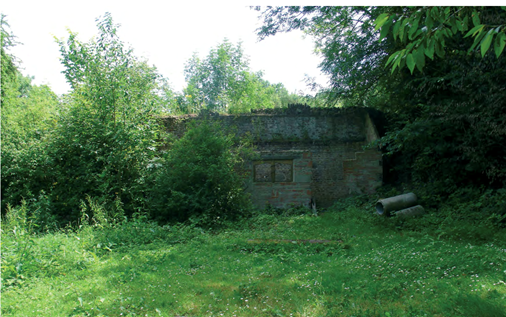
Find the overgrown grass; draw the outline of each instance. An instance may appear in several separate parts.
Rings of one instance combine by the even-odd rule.
[[[84,225],[80,229],[35,235],[23,218],[23,210],[18,208],[3,227],[2,240],[2,316],[283,316],[506,316],[506,249],[504,229],[497,227],[490,231],[488,238],[451,234],[453,226],[459,226],[459,221],[442,226],[430,225],[437,215],[431,213],[420,219],[397,220],[376,217],[372,212],[372,201],[364,197],[339,203],[318,217],[303,213],[263,214],[218,231],[208,231],[192,226],[159,226],[139,216],[131,220],[105,224]],[[296,243],[308,239],[331,240],[337,242],[328,244]],[[295,240],[290,242],[272,240]]]

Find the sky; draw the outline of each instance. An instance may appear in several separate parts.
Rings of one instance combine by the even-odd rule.
[[[5,0],[2,4],[1,12],[6,15],[12,32],[22,44],[12,48],[10,52],[20,60],[22,74],[36,77],[33,82],[38,85],[47,84],[58,94],[66,93],[69,88],[62,73],[63,67],[60,62],[60,53],[55,38],[68,39],[68,29],[79,34],[79,40],[86,42],[98,33],[95,19],[110,11],[114,22],[120,24],[118,34],[121,40],[133,48],[135,56],[147,58],[150,65],[155,65],[161,75],[168,78],[173,90],[180,91],[185,87],[184,74],[184,65],[195,51],[204,59],[211,49],[221,43],[226,38],[233,43],[241,41],[244,52],[249,58],[251,72],[263,71],[263,78],[272,83],[281,83],[291,92],[299,92],[310,93],[304,82],[305,76],[314,77],[317,83],[326,86],[328,80],[319,70],[320,57],[314,54],[314,44],[310,37],[305,38],[303,32],[292,32],[273,36],[259,42],[254,30],[261,25],[259,13],[242,4],[225,4],[206,2],[197,3],[185,1],[95,1],[20,0],[12,1]]]

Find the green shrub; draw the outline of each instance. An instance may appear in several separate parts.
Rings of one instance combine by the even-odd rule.
[[[48,146],[47,134],[43,138],[37,139],[30,137],[26,137],[26,141],[15,143],[12,138],[2,136],[1,157],[1,192],[2,196],[1,207],[3,216],[7,211],[7,205],[16,206],[20,204],[23,199],[28,201],[37,197],[41,190],[47,189],[50,187],[52,179],[49,166],[50,159],[47,153],[49,146]],[[3,134],[10,132],[2,130]]]
[[[249,147],[246,141],[238,141],[233,134],[225,131],[218,123],[204,119],[197,122],[190,122],[188,130],[182,138],[175,141],[166,155],[163,165],[159,170],[156,182],[156,187],[153,191],[153,206],[152,214],[155,219],[162,221],[183,221],[190,220],[195,223],[207,226],[212,226],[236,219],[250,210],[250,202],[244,190],[244,180],[241,171],[243,167],[244,155],[247,155]]]
[[[154,117],[160,109],[159,89],[163,86],[156,69],[134,55],[117,36],[117,27],[108,13],[97,22],[100,33],[97,38],[85,43],[78,41],[76,33],[70,33],[66,42],[59,40],[65,77],[73,90],[61,100],[59,110],[48,123],[35,125],[26,129],[16,128],[10,119],[9,132],[19,132],[20,137],[10,136],[7,140],[2,134],[2,141],[9,140],[2,147],[2,189],[2,209],[9,203],[16,207],[22,199],[39,204],[42,208],[30,209],[39,212],[38,221],[48,221],[48,212],[62,225],[78,223],[82,201],[93,196],[93,204],[112,211],[119,202],[127,216],[145,208],[145,193],[152,180],[149,165],[157,154],[157,142],[160,138],[160,126]],[[89,206],[88,216],[93,218],[94,209]],[[41,190],[44,201],[36,201]],[[47,131],[40,135],[39,130]]]

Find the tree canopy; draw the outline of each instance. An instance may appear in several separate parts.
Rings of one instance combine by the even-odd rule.
[[[315,39],[316,50],[322,54],[321,70],[330,75],[332,83],[330,105],[339,101],[345,106],[369,106],[383,111],[390,120],[380,144],[391,157],[391,164],[417,181],[430,182],[445,190],[450,190],[459,184],[503,184],[506,180],[506,153],[502,144],[506,138],[506,126],[504,112],[506,64],[503,52],[506,16],[504,8],[495,7],[306,7],[277,7],[257,8],[264,23],[257,31],[260,39],[296,29],[302,30]],[[485,54],[492,46],[494,54]]]
[[[391,86],[391,80],[387,79],[382,69],[389,47],[387,42],[378,42],[378,34],[374,30],[374,19],[386,8],[364,7],[322,7],[314,6],[298,7],[269,7],[260,12],[264,24],[256,31],[260,40],[280,32],[287,32],[298,29],[303,31],[312,37],[315,42],[315,50],[324,58],[319,66],[322,72],[329,76],[331,87],[329,94],[328,104],[335,104],[339,101],[347,105],[352,104],[375,103],[378,98],[384,99],[385,95],[389,93],[386,88]]]
[[[249,61],[242,48],[241,43],[235,45],[226,40],[211,49],[207,56],[203,59],[199,58],[198,54],[194,54],[185,65],[185,77],[188,85],[184,90],[184,95],[179,98],[179,111],[186,112],[193,112],[202,109],[233,113],[248,112],[252,109],[261,108],[269,108],[285,106],[290,102],[296,102],[302,98],[294,94],[290,94],[282,84],[273,85],[262,78],[262,72],[252,72],[249,67]]]
[[[416,67],[421,72],[425,64],[425,56],[433,60],[435,55],[441,58],[445,57],[445,43],[458,35],[466,38],[471,36],[474,40],[468,50],[468,54],[472,54],[479,48],[479,52],[482,58],[491,48],[498,59],[503,51],[506,44],[506,25],[505,21],[506,7],[501,7],[501,10],[472,7],[435,7],[416,7],[406,8],[399,12],[386,12],[379,15],[375,21],[375,30],[381,29],[380,40],[389,35],[393,35],[394,40],[406,45],[402,50],[398,50],[389,57],[386,65],[391,65],[392,73],[397,67],[401,68],[406,64],[412,73]]]

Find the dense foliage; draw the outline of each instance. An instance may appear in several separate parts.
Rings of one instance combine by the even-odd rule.
[[[378,41],[378,36],[374,30],[374,18],[385,9],[381,8],[351,7],[269,7],[262,12],[263,24],[258,30],[260,40],[281,32],[288,32],[298,29],[302,30],[311,36],[315,42],[315,51],[319,52],[323,57],[320,67],[323,73],[329,76],[331,87],[331,104],[337,103],[338,99],[346,105],[350,104],[369,105],[374,102],[380,93],[386,93],[384,89],[386,84],[381,66],[386,56],[387,43]]]
[[[2,15],[2,213],[25,202],[40,230],[82,221],[83,212],[95,222],[94,211],[102,208],[114,215],[131,215],[144,212],[163,222],[191,220],[203,225],[212,225],[246,213],[249,209],[237,168],[243,158],[237,141],[230,134],[208,123],[189,127],[187,135],[169,146],[166,152],[159,151],[168,140],[155,117],[162,113],[180,114],[206,110],[233,113],[247,112],[258,107],[278,107],[302,99],[288,92],[281,84],[273,85],[262,79],[262,74],[252,72],[241,46],[225,41],[212,49],[204,60],[195,55],[186,64],[187,86],[182,94],[174,92],[153,66],[136,56],[120,40],[110,14],[96,22],[100,33],[94,41],[82,42],[71,31],[67,40],[58,40],[66,77],[72,88],[70,94],[58,97],[46,86],[33,85],[30,77],[19,72],[15,57],[9,54],[9,48],[17,43]],[[506,55],[502,54],[505,11],[499,7],[451,9],[385,7],[277,7],[263,10],[264,26],[259,29],[260,38],[295,29],[302,29],[315,38],[317,49],[323,56],[322,71],[332,76],[331,90],[319,92],[329,105],[368,106],[383,111],[389,120],[379,144],[389,156],[386,167],[397,171],[397,180],[412,182],[421,189],[426,187],[434,198],[448,197],[468,185],[480,191],[479,197],[486,197],[488,188],[502,188],[506,179],[506,148],[502,145],[506,135],[506,125],[504,113]],[[426,56],[420,59],[419,52],[395,53],[412,44]],[[469,35],[471,17],[464,23],[466,15],[480,18],[472,20],[475,30]],[[485,54],[488,40],[495,54]],[[419,32],[432,27],[434,31],[426,36]],[[495,218],[500,223],[505,212],[499,211]],[[397,65],[393,72],[388,61]]]
[[[240,44],[234,45],[226,40],[215,48],[211,49],[206,58],[202,60],[195,53],[185,66],[185,77],[188,85],[184,90],[182,95],[177,97],[177,112],[186,113],[198,112],[202,109],[228,113],[243,113],[248,112],[252,109],[281,107],[301,101],[303,97],[288,92],[282,84],[272,84],[262,78],[262,72],[252,72],[249,68],[249,62]]]
[[[96,41],[80,43],[72,32],[66,42],[59,41],[66,78],[74,89],[64,102],[65,109],[61,112],[48,152],[51,159],[52,183],[50,196],[58,215],[75,221],[81,202],[87,195],[110,205],[116,200],[125,206],[128,215],[143,208],[146,184],[149,180],[148,164],[156,155],[157,142],[160,129],[154,117],[157,112],[158,101],[157,90],[159,86],[157,80],[159,76],[154,68],[134,56],[131,49],[126,49],[116,34],[117,28],[109,14],[97,22],[100,33]]]
[[[422,71],[425,65],[425,55],[433,60],[435,55],[443,59],[445,55],[445,44],[447,40],[451,40],[457,35],[475,38],[468,50],[469,54],[479,46],[482,58],[491,48],[498,59],[506,46],[506,24],[504,20],[504,13],[494,9],[478,9],[474,7],[435,7],[416,7],[404,8],[400,13],[392,12],[382,13],[375,21],[376,29],[381,29],[380,39],[391,33],[396,41],[407,44],[405,48],[396,52],[389,57],[387,64],[391,64],[393,72],[397,67],[401,68],[406,64],[413,74],[415,67]],[[502,11],[506,11],[506,7],[501,7]]]
[[[19,70],[19,63],[14,56],[10,54],[9,49],[17,44],[14,34],[10,33],[6,17],[2,14],[1,19],[1,101],[0,99],[2,117],[1,138],[1,175],[2,215],[4,215],[8,203],[15,205],[19,203],[23,197],[30,199],[38,195],[44,185],[45,173],[41,166],[48,159],[44,154],[47,146],[46,142],[55,125],[53,118],[58,109],[59,101],[57,97],[47,85],[36,86],[32,84],[32,77],[23,75]]]
[[[158,86],[156,70],[133,56],[132,51],[126,49],[116,35],[116,26],[107,14],[98,23],[100,34],[97,40],[81,44],[74,33],[70,33],[67,42],[59,41],[66,78],[71,85],[73,91],[64,97],[57,112],[51,114],[51,130],[39,138],[40,128],[46,117],[44,109],[52,109],[43,102],[58,102],[49,88],[42,89],[25,84],[27,93],[3,102],[2,106],[8,109],[17,107],[13,113],[22,113],[15,116],[8,112],[2,128],[8,127],[9,139],[2,142],[2,200],[4,211],[7,203],[16,206],[22,199],[35,206],[40,216],[36,221],[43,228],[58,224],[75,223],[79,220],[80,209],[85,208],[89,201],[95,201],[109,208],[124,208],[128,215],[144,206],[146,184],[149,180],[148,162],[155,157],[159,128],[153,116],[160,104],[157,92]],[[30,108],[20,111],[22,106],[32,101],[37,116],[31,116]],[[18,122],[18,126],[13,126],[10,120]],[[30,98],[36,92],[39,99]],[[18,142],[14,139],[14,135],[20,135]]]
[[[252,152],[248,140],[240,140],[230,131],[226,131],[219,123],[203,119],[198,122],[190,122],[188,129],[183,137],[173,142],[164,159],[163,165],[159,169],[154,191],[152,211],[154,218],[164,221],[183,221],[190,220],[195,223],[206,226],[220,224],[224,222],[236,219],[247,214],[251,208],[249,198],[244,191],[244,179],[242,173],[244,161]]]
[[[379,7],[268,7],[261,13],[265,24],[257,31],[260,38],[295,29],[303,30],[315,38],[317,48],[322,54],[324,59],[320,66],[323,72],[331,75],[333,100],[346,105],[369,106],[383,111],[391,121],[380,144],[390,156],[390,165],[419,184],[431,184],[437,192],[451,192],[457,187],[467,184],[501,187],[506,181],[506,150],[502,144],[506,136],[506,126],[504,108],[506,98],[504,77],[506,58],[501,52],[504,25],[506,20],[506,11],[501,7],[432,9],[427,8]],[[474,12],[479,18],[472,23],[490,31],[482,33],[463,34],[467,27],[471,28],[471,16]],[[493,34],[497,34],[494,49],[496,54],[484,54]],[[397,66],[408,65],[409,70],[405,69],[395,72],[385,66],[389,62]],[[403,51],[407,47],[420,47],[419,53]],[[419,56],[423,46],[423,55],[433,58],[435,54],[443,58],[426,59]],[[467,25],[462,24],[467,13],[469,21]],[[427,36],[422,36],[421,30],[429,30]],[[462,23],[458,22],[457,13],[462,15]],[[424,11],[428,18],[420,19]],[[420,69],[412,74],[415,65]]]
[[[86,43],[79,40],[71,31],[67,40],[57,40],[61,51],[64,74],[73,91],[59,99],[45,86],[32,86],[29,77],[24,77],[14,68],[14,74],[2,83],[2,120],[2,214],[23,203],[30,212],[27,216],[40,231],[70,224],[74,226],[84,221],[83,216],[93,222],[101,221],[104,213],[94,214],[98,210],[109,210],[105,218],[110,220],[139,213],[149,214],[161,222],[193,220],[207,226],[235,218],[249,210],[249,203],[243,191],[243,184],[237,168],[242,161],[244,145],[216,125],[206,124],[189,127],[187,135],[174,143],[166,155],[160,150],[166,146],[168,139],[157,117],[164,112],[173,110],[175,95],[156,69],[134,55],[132,49],[127,48],[117,35],[118,26],[114,24],[108,13],[96,22],[100,33],[97,38]],[[3,31],[7,40],[10,35]],[[211,96],[213,91],[204,91]]]

